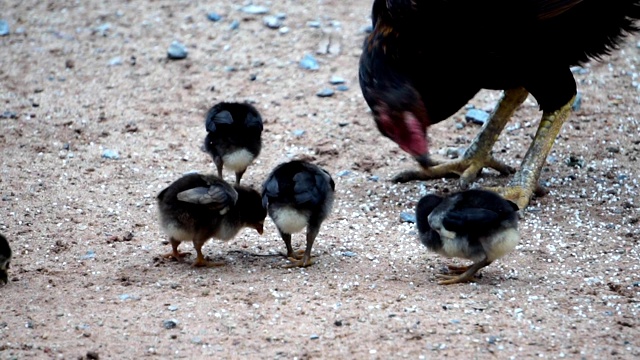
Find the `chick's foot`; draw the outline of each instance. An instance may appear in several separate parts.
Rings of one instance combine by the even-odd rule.
[[[180,261],[186,256],[190,255],[192,253],[188,252],[180,252],[176,250],[173,251],[162,255],[163,258],[169,259],[173,259],[179,261]]]
[[[203,258],[198,258],[193,262],[193,267],[209,267],[207,268],[224,266],[227,263],[223,262],[215,262],[209,261]]]
[[[301,259],[297,259],[290,257],[289,259],[290,263],[283,266],[285,268],[303,267],[307,267],[315,263],[315,258],[313,257],[305,258]]]

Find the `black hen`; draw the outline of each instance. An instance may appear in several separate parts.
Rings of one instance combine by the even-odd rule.
[[[321,224],[330,213],[334,198],[335,184],[329,173],[316,165],[300,160],[295,160],[278,165],[264,182],[262,196],[263,206],[268,209],[268,213],[274,222],[287,248],[287,256],[291,262],[290,266],[306,267],[312,264],[311,252],[314,241],[320,229]],[[302,251],[294,252],[291,245],[291,234],[302,231],[305,227],[307,228],[306,241],[306,249],[302,257]]]
[[[252,227],[262,234],[266,211],[262,206],[262,199],[258,192],[250,188],[237,185],[232,186],[213,175],[204,175],[193,173],[182,177],[160,192],[157,198],[161,227],[169,237],[173,252],[164,256],[179,259],[183,257],[188,253],[180,253],[177,248],[182,241],[192,241],[197,254],[194,266],[215,266],[219,264],[209,262],[204,259],[201,249],[205,242],[212,237],[222,240],[230,240],[244,227]]]
[[[7,240],[4,236],[0,234],[0,283],[6,284],[8,281],[8,274],[7,270],[9,269],[12,256],[12,252],[9,244]]]
[[[526,207],[537,185],[541,169],[561,127],[570,114],[576,91],[576,85],[570,67],[607,54],[621,42],[625,34],[638,30],[635,21],[640,18],[640,0],[374,0],[372,12],[373,32],[366,38],[360,62],[359,76],[362,92],[373,113],[378,129],[416,159],[423,167],[418,171],[407,171],[396,176],[395,181],[423,180],[442,177],[452,174],[460,175],[461,188],[466,188],[485,166],[507,174],[513,172],[512,168],[495,159],[491,153],[493,145],[513,113],[529,94],[535,97],[543,114],[536,136],[522,162],[520,169],[501,193],[522,208]],[[450,117],[483,88],[505,90],[502,98],[486,124],[460,159],[440,164],[430,159],[427,144],[426,128]]]
[[[204,150],[210,154],[218,171],[218,177],[222,178],[223,165],[234,171],[236,175],[236,184],[240,184],[240,180],[248,167],[260,153],[262,143],[261,136],[263,129],[263,120],[256,108],[247,103],[232,103],[222,102],[211,108],[207,113],[205,122],[207,133],[204,142]]]
[[[417,226],[421,242],[430,250],[447,257],[455,257],[468,259],[473,261],[473,265],[466,267],[449,266],[449,270],[459,275],[437,275],[446,279],[439,284],[451,284],[472,280],[477,271],[509,253],[514,249],[519,240],[519,233],[517,229],[518,209],[516,205],[497,194],[486,190],[468,190],[444,198],[433,194],[424,196],[419,202],[416,209]]]

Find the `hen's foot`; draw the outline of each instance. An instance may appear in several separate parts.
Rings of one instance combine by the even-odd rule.
[[[514,168],[503,163],[494,158],[491,154],[477,154],[467,156],[466,154],[462,158],[438,164],[428,167],[423,167],[420,171],[412,170],[401,172],[392,179],[393,182],[400,183],[418,180],[425,180],[459,176],[461,188],[465,189],[469,187],[479,174],[485,167],[493,169],[499,172],[503,175],[508,175],[515,172]]]
[[[289,259],[299,260],[303,258],[305,251],[306,250],[298,249],[300,250],[293,251],[285,255],[286,254],[281,254],[284,256]]]
[[[522,210],[526,208],[534,193],[538,193],[535,188],[531,189],[527,187],[516,185],[509,185],[502,187],[490,187],[485,189],[487,190],[494,191],[500,195],[504,198],[516,204],[519,210]]]

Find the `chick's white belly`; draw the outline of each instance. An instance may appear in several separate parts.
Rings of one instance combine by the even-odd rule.
[[[224,164],[224,166],[235,172],[241,171],[246,169],[250,165],[254,159],[254,156],[248,151],[244,149],[241,149],[226,155],[222,157]]]
[[[168,223],[163,226],[163,229],[168,236],[178,241],[193,241],[193,234],[183,229],[182,227],[178,226],[174,223]]]
[[[307,225],[309,219],[308,215],[297,210],[289,207],[281,208],[274,212],[273,216],[273,220],[281,231],[285,233],[290,234],[296,233],[302,231]]]
[[[485,246],[483,243],[487,257],[488,261],[493,261],[502,257],[506,255],[511,252],[515,248],[519,241],[519,233],[516,229],[510,228],[498,233],[492,237],[489,246]]]

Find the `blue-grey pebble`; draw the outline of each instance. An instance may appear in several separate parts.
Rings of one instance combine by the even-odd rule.
[[[258,15],[261,14],[265,14],[269,12],[269,8],[268,8],[264,6],[255,5],[251,4],[251,5],[244,6],[241,10],[243,12],[250,14]]]
[[[348,89],[350,88],[346,85],[342,84],[343,85],[339,85],[336,87],[336,91],[337,90],[342,92],[350,90]]]
[[[316,59],[312,55],[308,54],[306,54],[300,62],[299,64],[303,69],[312,70],[317,70],[319,69],[319,65]]]
[[[334,91],[333,90],[328,88],[324,88],[316,93],[317,96],[320,97],[330,97],[334,95]]]
[[[401,212],[400,215],[400,219],[402,222],[415,223],[416,223],[416,219],[415,214],[407,212]]]
[[[216,12],[209,12],[207,15],[207,19],[213,22],[217,22],[221,20],[222,18],[222,16]]]
[[[238,29],[240,24],[238,20],[233,20],[230,25],[230,27],[229,25],[230,30],[234,30]]]
[[[7,21],[3,20],[0,20],[0,36],[6,36],[10,34],[10,27]]]
[[[185,46],[181,43],[177,41],[173,41],[169,47],[167,53],[169,59],[173,59],[175,60],[187,58],[188,52]]]
[[[116,150],[106,149],[102,152],[102,157],[108,159],[116,160],[120,158],[119,154]]]
[[[485,111],[478,109],[469,109],[465,115],[465,117],[466,121],[481,125],[485,123],[489,118],[489,113]]]

